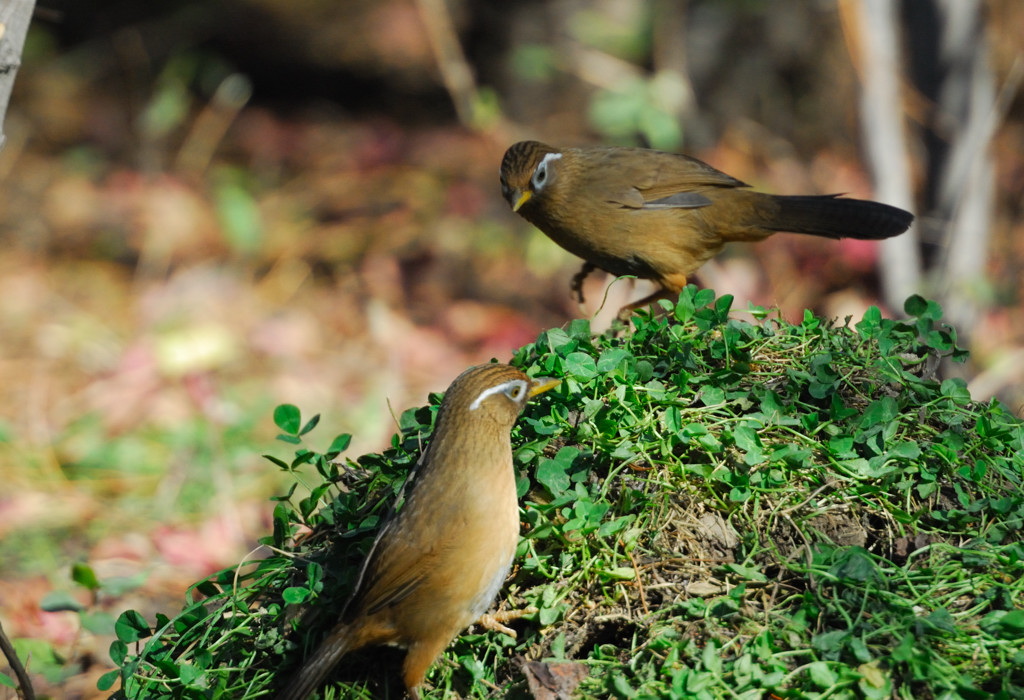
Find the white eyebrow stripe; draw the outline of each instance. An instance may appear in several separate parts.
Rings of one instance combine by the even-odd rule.
[[[544,156],[541,162],[542,164],[546,164],[550,162],[561,158],[563,153],[557,152],[554,153],[549,153]]]
[[[516,379],[489,388],[483,391],[470,405],[469,410],[473,411],[480,407],[482,402],[492,395],[505,392],[510,387],[517,384],[522,386],[524,392],[526,389],[526,383],[522,380]]]

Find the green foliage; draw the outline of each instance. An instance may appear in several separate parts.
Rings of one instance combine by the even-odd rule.
[[[562,377],[563,385],[530,404],[512,434],[524,523],[514,573],[505,586],[503,606],[537,608],[519,624],[519,639],[471,630],[454,641],[429,676],[428,698],[453,693],[482,697],[526,688],[516,656],[583,663],[590,670],[579,691],[585,697],[763,698],[1020,697],[1024,690],[1024,547],[1024,427],[1003,406],[972,402],[962,381],[937,377],[938,363],[965,358],[935,302],[911,297],[905,320],[886,319],[871,308],[858,324],[837,326],[807,314],[800,324],[783,323],[761,308],[750,309],[758,324],[730,318],[731,298],[690,287],[659,317],[638,313],[632,332],[594,336],[585,320],[547,331],[512,360],[531,374]],[[131,610],[120,618],[113,653],[127,698],[258,697],[289,671],[335,620],[382,518],[429,436],[439,397],[430,406],[405,411],[389,450],[339,462],[349,436],[338,436],[326,454],[306,449],[302,437],[316,426],[292,406],[279,406],[274,419],[295,458],[267,458],[297,481],[276,503],[266,559],[217,574],[191,587],[183,612],[148,623]],[[396,671],[385,673],[367,658],[400,661],[401,653],[373,650],[344,659],[326,696],[371,697],[400,692]]]
[[[130,578],[118,577],[102,580],[97,577],[91,566],[84,562],[76,562],[71,569],[71,582],[88,593],[89,603],[84,604],[67,590],[56,590],[44,595],[39,607],[46,613],[72,613],[76,616],[81,629],[94,635],[105,636],[113,634],[116,626],[114,616],[99,607],[98,602],[101,595],[110,598],[119,596],[141,585],[144,581],[144,575]],[[50,683],[59,684],[74,676],[83,672],[80,664],[63,656],[46,641],[38,639],[14,639],[13,644],[16,652],[27,668],[43,677]],[[15,687],[14,681],[6,674],[0,673],[0,685]],[[138,613],[131,611],[145,626],[145,622]],[[113,677],[117,676],[119,672],[113,671]]]
[[[51,447],[59,463],[59,468],[32,451],[20,462],[13,456],[26,452],[22,443],[4,445],[0,434],[0,461],[16,470],[9,475],[16,481],[36,477],[40,487],[57,489],[67,479],[78,493],[105,505],[102,518],[86,518],[57,498],[51,516],[14,528],[14,534],[0,539],[0,558],[6,575],[28,577],[67,566],[67,551],[86,551],[112,534],[136,530],[140,523],[166,522],[191,517],[197,520],[223,510],[222,494],[228,491],[250,497],[255,491],[265,495],[273,476],[260,477],[260,461],[253,447],[258,421],[266,422],[266,414],[273,406],[263,398],[252,399],[253,392],[228,389],[223,394],[224,404],[239,407],[225,422],[199,411],[177,421],[144,421],[134,429],[113,433],[99,412],[88,412],[55,432]],[[168,469],[180,478],[170,499],[161,489],[167,485]]]
[[[258,251],[263,241],[263,229],[262,218],[246,172],[225,166],[218,169],[215,173],[213,191],[216,209],[224,237],[234,250],[240,253],[252,253]]]
[[[686,98],[686,85],[681,75],[672,71],[664,71],[649,78],[638,76],[624,80],[613,89],[601,89],[595,94],[588,111],[588,119],[595,129],[607,139],[614,142],[631,144],[639,134],[653,148],[671,151],[679,148],[682,143],[683,135],[678,114]]]

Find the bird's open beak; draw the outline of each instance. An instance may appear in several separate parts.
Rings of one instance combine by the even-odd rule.
[[[532,191],[528,189],[519,192],[512,205],[513,212],[517,212],[525,203],[531,199],[532,195]]]
[[[560,379],[544,377],[533,378],[531,387],[529,391],[529,397],[532,398],[540,394],[558,386],[561,382]]]

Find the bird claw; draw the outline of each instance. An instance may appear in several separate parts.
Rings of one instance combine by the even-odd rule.
[[[488,630],[500,632],[516,640],[517,636],[516,631],[508,627],[504,623],[509,622],[540,611],[534,606],[529,606],[523,609],[507,611],[498,611],[492,614],[485,614],[480,617],[477,622],[481,627]]]
[[[617,319],[628,325],[634,311],[646,307],[652,307],[652,314],[664,313],[662,309],[656,305],[659,300],[664,299],[673,299],[677,297],[680,291],[685,285],[685,277],[683,282],[678,289],[674,289],[662,286],[658,290],[639,300],[626,305],[621,308],[617,315]]]
[[[591,273],[597,269],[596,265],[589,262],[584,262],[579,271],[573,277],[570,284],[571,290],[575,295],[578,302],[581,306],[584,302],[583,285],[584,281]]]

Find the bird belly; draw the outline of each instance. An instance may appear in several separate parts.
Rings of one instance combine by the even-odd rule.
[[[473,573],[467,571],[465,575],[474,577],[477,593],[472,599],[468,608],[473,622],[488,610],[502,587],[511,567],[519,537],[519,518],[518,503],[515,497],[515,486],[510,473],[508,477],[511,487],[511,498],[501,499],[505,502],[494,502],[492,508],[487,509],[486,525],[480,528],[481,534],[487,533],[487,537],[479,537],[477,543],[477,562],[486,563]]]
[[[557,215],[531,221],[561,247],[615,276],[631,275],[670,286],[669,280],[677,275],[688,276],[723,248],[723,239],[707,219],[707,211],[712,207],[653,209],[631,208],[606,203],[598,209],[563,222]]]
[[[514,555],[514,547],[511,554],[507,559],[506,564],[499,569],[492,572],[490,579],[485,585],[478,596],[473,600],[470,606],[470,610],[472,621],[479,619],[491,606],[501,589],[510,570]]]
[[[655,272],[645,259],[637,255],[637,251],[643,248],[632,241],[635,234],[627,228],[620,228],[611,232],[596,222],[592,225],[582,217],[569,226],[563,225],[557,220],[534,224],[562,248],[615,276],[632,275],[641,278],[651,278],[655,276]]]
[[[431,566],[415,591],[393,610],[383,613],[392,616],[406,645],[427,634],[447,634],[449,640],[478,619],[490,606],[508,574],[518,541],[519,531],[518,504],[510,459],[505,473],[487,472],[476,474],[472,483],[448,482],[442,485],[450,496],[464,494],[452,498],[453,509],[434,513],[434,522],[422,524],[414,537],[426,538],[422,549],[430,551]],[[438,529],[435,524],[445,522],[446,538],[429,535]],[[419,493],[418,497],[432,494]]]
[[[480,572],[479,593],[475,598],[471,606],[474,620],[487,611],[497,596],[510,570],[514,557],[519,535],[518,508],[513,519],[503,529],[502,534],[490,543],[493,553],[493,564],[489,569]]]

